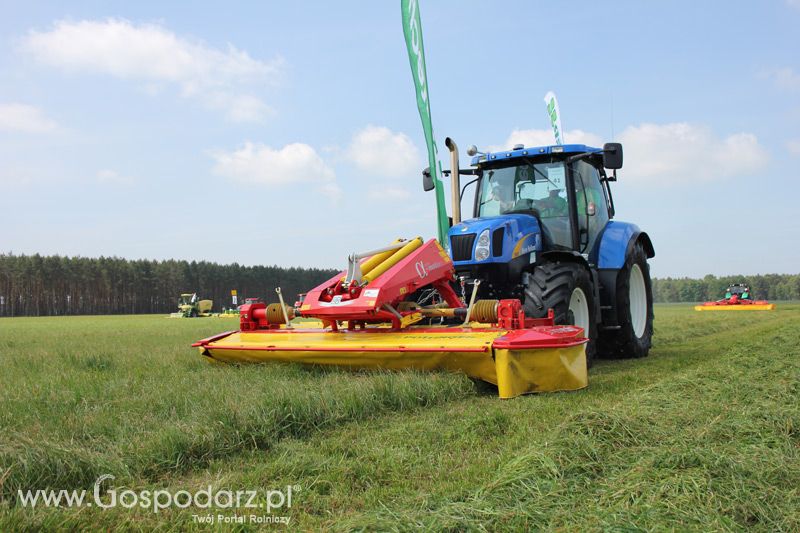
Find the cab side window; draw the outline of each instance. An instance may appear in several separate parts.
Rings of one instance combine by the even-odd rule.
[[[589,252],[593,250],[599,234],[605,227],[609,219],[608,207],[599,172],[596,167],[584,160],[580,160],[575,163],[574,170],[576,182],[576,189],[580,187],[577,182],[581,181],[583,188],[583,194],[576,195],[579,227],[586,230],[588,239],[584,237],[581,241],[587,245],[582,251]]]

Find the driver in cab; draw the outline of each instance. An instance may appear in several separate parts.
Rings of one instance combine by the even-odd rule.
[[[561,189],[550,189],[548,197],[538,200],[535,204],[543,217],[550,217],[563,216],[567,215],[567,200],[560,196]]]
[[[491,185],[491,194],[487,204],[487,209],[483,211],[485,215],[500,215],[514,210],[515,206],[515,200],[512,192],[509,187],[504,187],[496,181],[493,181]]]

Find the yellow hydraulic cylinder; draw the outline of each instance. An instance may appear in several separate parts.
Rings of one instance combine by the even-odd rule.
[[[411,240],[404,246],[395,252],[388,258],[370,270],[369,273],[363,276],[363,280],[368,283],[374,280],[418,248],[423,245],[423,240],[420,236]]]
[[[359,266],[362,276],[366,274],[383,261],[388,258],[403,246],[399,246],[389,250],[372,255],[362,263]],[[402,238],[396,238],[389,246],[402,243],[406,240]],[[342,282],[346,281],[347,276],[343,276],[340,278]]]
[[[376,254],[371,257],[364,262],[360,265],[362,277],[370,273],[373,269],[391,256],[399,250],[396,249],[394,250],[390,250]],[[401,239],[397,239],[390,244],[396,244],[403,241]]]

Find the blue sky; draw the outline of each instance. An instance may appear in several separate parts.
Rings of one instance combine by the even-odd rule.
[[[400,20],[399,2],[332,2],[174,3],[140,2],[3,3],[0,25],[0,250],[7,252],[138,258],[177,258],[239,263],[343,267],[348,253],[379,247],[396,238],[435,235],[434,198],[421,190],[419,170],[427,164]],[[542,96],[551,89],[559,96],[566,142],[624,142],[626,163],[614,188],[618,219],[632,221],[651,234],[657,254],[652,263],[653,276],[800,272],[798,191],[800,151],[800,0],[764,2],[571,2],[504,2],[422,2],[421,6],[435,134],[445,160],[444,136],[481,147],[551,142]]]

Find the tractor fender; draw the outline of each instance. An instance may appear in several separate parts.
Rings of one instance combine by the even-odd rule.
[[[599,249],[597,265],[599,269],[618,270],[624,266],[627,255],[633,245],[637,242],[642,242],[648,258],[652,258],[655,254],[653,245],[648,235],[640,230],[635,224],[610,220],[602,234]]]
[[[615,329],[619,327],[616,305],[616,289],[617,277],[635,243],[641,243],[648,258],[654,257],[655,253],[654,248],[648,234],[640,230],[635,224],[615,221],[609,221],[602,235],[598,256],[598,269],[596,273],[599,279],[600,291],[600,302],[602,310],[602,324],[601,329]]]

